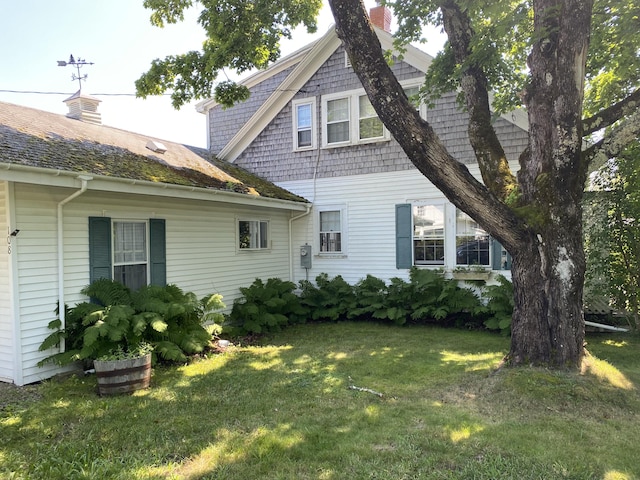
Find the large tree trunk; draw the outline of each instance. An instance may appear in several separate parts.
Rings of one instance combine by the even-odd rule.
[[[514,245],[512,274],[515,294],[515,308],[512,325],[511,361],[516,364],[534,363],[562,367],[577,367],[581,363],[584,342],[583,293],[585,265],[582,237],[582,200],[586,175],[586,166],[582,159],[582,109],[586,54],[588,47],[592,2],[585,0],[535,0],[534,5],[534,30],[541,33],[528,59],[531,81],[525,96],[529,117],[529,143],[527,151],[521,155],[518,177],[524,216],[533,235],[526,235],[523,241]]]
[[[515,365],[542,365],[557,368],[578,368],[583,355],[584,329],[582,298],[585,264],[581,241],[575,241],[581,238],[579,224],[567,227],[550,229],[539,236],[535,236],[513,254],[512,275],[515,308],[513,315],[509,363]]]
[[[529,60],[531,84],[525,96],[530,118],[529,146],[521,156],[516,186],[490,121],[487,85],[481,66],[470,64],[460,80],[470,115],[469,135],[481,168],[484,185],[477,181],[464,166],[451,156],[427,122],[422,119],[407,100],[402,89],[384,59],[379,42],[368,21],[366,13],[360,0],[330,0],[337,31],[351,59],[352,64],[380,118],[414,164],[451,202],[471,216],[504,245],[513,257],[512,275],[515,299],[509,360],[512,365],[544,365],[554,368],[578,368],[583,356],[584,328],[582,298],[585,264],[582,243],[581,199],[587,170],[581,157],[581,121],[584,77],[592,4],[592,0],[534,0],[536,42]],[[459,64],[464,64],[471,49],[472,30],[469,18],[455,0],[442,0],[440,4],[445,27]],[[515,192],[515,187],[519,196],[519,203],[506,205],[506,196]]]

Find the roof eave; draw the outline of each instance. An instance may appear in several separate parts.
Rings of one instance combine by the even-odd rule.
[[[245,194],[229,191],[192,186],[179,185],[143,180],[135,180],[116,177],[103,176],[91,174],[92,179],[88,185],[88,190],[132,194],[132,186],[136,186],[134,194],[187,199],[203,201],[264,207],[295,211],[306,211],[308,203],[304,201],[296,201]],[[87,172],[75,172],[0,162],[0,180],[23,183],[69,188],[79,188],[80,177],[87,176]]]

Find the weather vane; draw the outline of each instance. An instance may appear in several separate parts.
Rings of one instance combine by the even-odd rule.
[[[83,66],[88,65],[93,65],[93,62],[88,62],[83,59],[79,58],[75,60],[72,54],[68,61],[57,61],[58,65],[62,67],[69,65],[75,66],[77,70],[77,75],[72,73],[72,81],[78,80],[80,91],[82,86],[81,82],[86,80],[88,76],[87,74],[81,75],[80,70]]]

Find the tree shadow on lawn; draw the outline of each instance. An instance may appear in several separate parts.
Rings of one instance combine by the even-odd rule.
[[[57,470],[92,472],[84,478],[329,478],[461,478],[479,472],[499,471],[507,478],[542,478],[559,477],[557,469],[571,469],[573,474],[562,478],[602,478],[603,467],[593,460],[625,447],[623,440],[605,448],[598,442],[597,431],[629,420],[629,408],[640,405],[625,392],[609,417],[613,425],[586,424],[570,402],[586,407],[592,398],[585,393],[598,382],[582,386],[575,376],[559,376],[549,372],[504,371],[490,375],[504,353],[505,341],[494,336],[487,339],[476,332],[451,332],[429,328],[400,329],[357,325],[302,326],[272,339],[273,345],[241,347],[177,368],[156,367],[151,389],[130,396],[101,398],[94,395],[94,379],[74,379],[45,395],[44,410],[27,409],[3,424],[0,457],[0,473],[19,463],[28,465],[33,479],[42,474],[55,479]],[[603,465],[623,471],[632,471],[627,459],[614,457]],[[574,436],[578,427],[588,451],[572,456],[570,448],[585,448]],[[349,389],[350,384],[382,393],[382,398],[369,392]],[[33,465],[51,461],[56,458],[48,472]],[[639,434],[638,428],[623,427],[622,433]],[[5,448],[16,449],[14,456],[4,456]],[[597,411],[604,409],[603,400],[597,397]],[[530,424],[531,428],[517,428],[518,423]]]

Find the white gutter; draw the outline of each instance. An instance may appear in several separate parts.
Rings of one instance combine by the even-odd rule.
[[[58,203],[57,208],[57,250],[58,272],[58,301],[59,319],[61,323],[61,328],[65,329],[65,314],[64,281],[64,248],[63,207],[72,200],[81,195],[87,190],[88,182],[94,178],[86,175],[78,175],[77,177],[81,182],[81,188],[69,196]],[[64,351],[64,338],[60,343],[61,351]]]
[[[292,232],[292,225],[293,221],[297,220],[310,214],[313,204],[309,204],[305,207],[307,208],[305,212],[297,216],[289,218],[289,260],[290,264],[289,273],[289,280],[293,282],[294,274],[294,269],[293,262],[294,264],[293,255]]]
[[[99,175],[93,175],[92,190],[120,193],[132,193],[131,186],[136,185],[135,193],[141,195],[150,195],[204,201],[211,201],[248,206],[256,206],[290,210],[304,211],[306,207],[306,202],[280,199],[216,189],[181,185],[145,180],[136,180]],[[0,180],[7,180],[17,182],[51,186],[56,186],[73,188],[79,172],[75,172],[0,162]]]

